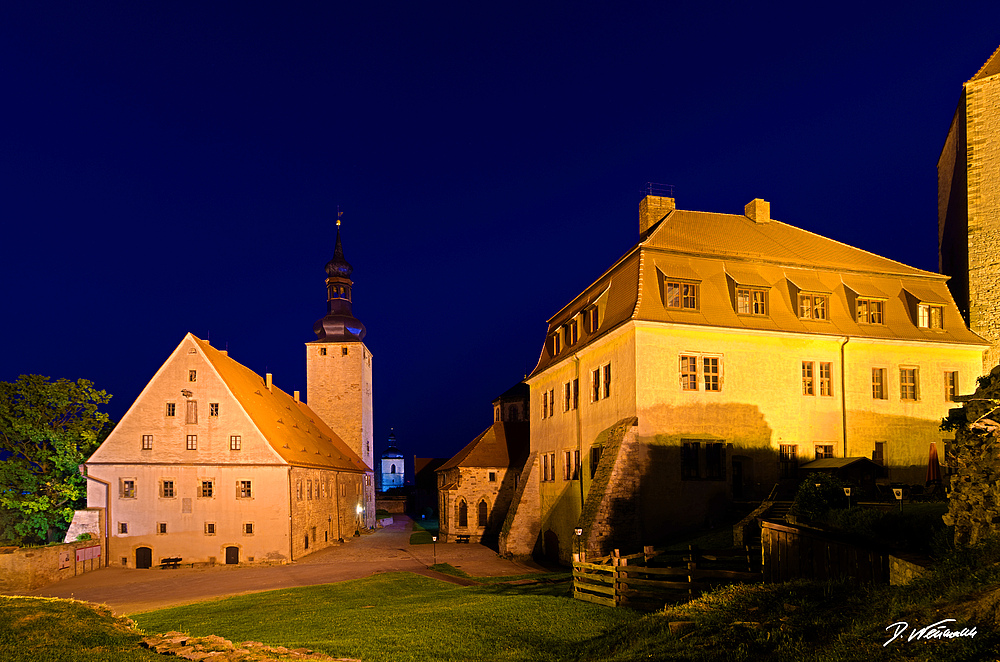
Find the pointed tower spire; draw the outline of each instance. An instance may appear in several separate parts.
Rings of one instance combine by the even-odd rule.
[[[313,329],[319,340],[328,342],[361,341],[365,337],[366,331],[365,326],[352,315],[352,289],[353,283],[350,278],[353,268],[344,256],[340,233],[342,211],[338,211],[334,256],[325,266],[328,303],[328,313],[315,323]]]

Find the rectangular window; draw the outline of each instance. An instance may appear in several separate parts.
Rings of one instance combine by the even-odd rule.
[[[488,480],[491,482],[496,482],[497,480],[497,474],[495,471],[492,471],[488,472]]]
[[[943,329],[943,306],[926,304],[918,304],[918,325],[922,328],[939,329]]]
[[[165,415],[168,417],[174,417],[176,413],[176,408],[175,403],[166,403]]]
[[[874,449],[872,453],[872,461],[879,465],[885,466],[885,442],[878,442],[874,442]]]
[[[310,480],[307,480],[307,499],[310,500],[313,498],[313,486],[311,478]]]
[[[713,480],[725,480],[724,467],[724,445],[721,443],[708,443],[706,446],[706,479]]]
[[[128,524],[124,522],[120,522],[119,525],[119,534],[128,534]]]
[[[163,522],[158,522],[156,526],[158,535],[165,535],[167,532],[167,523]]]
[[[900,394],[901,400],[915,401],[919,399],[919,373],[917,368],[900,368]]]
[[[327,348],[325,347],[321,347],[323,348],[319,348],[319,355],[322,356],[326,356],[327,354]]]
[[[213,522],[205,522],[205,535],[216,535],[216,524]]]
[[[698,391],[698,383],[697,368],[698,360],[696,356],[682,356],[680,358],[680,368],[681,386],[682,390]]]
[[[200,483],[199,496],[203,498],[209,498],[213,497],[214,489],[214,481],[210,480],[201,480]]]
[[[561,336],[559,332],[557,332],[551,336],[550,343],[551,341],[552,355],[554,356],[558,356],[562,349]]]
[[[955,398],[958,394],[958,371],[949,371],[944,373],[945,396],[945,400],[951,402],[955,401]]]
[[[600,386],[601,372],[599,368],[592,371],[592,402],[597,401],[600,399],[601,390]]]
[[[798,462],[797,451],[797,445],[793,444],[780,444],[779,451],[779,456],[780,478],[796,478]]]
[[[142,450],[151,450],[153,442],[153,435],[142,435],[142,447],[141,445]]]
[[[160,484],[160,496],[164,498],[171,498],[175,497],[174,480],[162,480]]]
[[[703,369],[703,376],[704,390],[707,391],[717,392],[721,390],[721,380],[720,359],[717,357],[703,357],[702,365]]]
[[[348,356],[349,354],[349,348],[345,346],[341,348],[342,350],[342,356]]]
[[[230,438],[230,450],[234,450],[236,451],[241,450],[241,436],[237,435],[231,435]]]
[[[865,299],[859,298],[856,303],[857,307],[857,319],[858,323],[883,325],[884,321],[883,310],[884,312],[884,301],[877,299]]]
[[[746,315],[763,316],[767,316],[767,290],[751,288],[739,288],[736,290],[737,306],[737,313]]]
[[[814,365],[812,362],[807,362],[803,361],[801,364],[802,390],[802,394],[810,396],[815,395],[814,384],[814,373],[813,375]]]
[[[542,457],[543,464],[542,477],[542,482],[547,482],[549,479],[549,473],[548,454],[543,454]]]
[[[579,379],[575,378],[572,383],[572,409],[578,409],[579,403]]]
[[[245,522],[243,525],[243,531],[244,535],[254,535],[254,524],[251,522]]]
[[[197,411],[197,401],[188,400],[186,403],[186,424],[197,424],[198,420]]]
[[[682,455],[681,478],[686,480],[696,479],[700,477],[699,470],[699,464],[700,442],[683,442]]]
[[[566,450],[564,453],[563,480],[571,480],[573,475],[572,466],[572,458],[571,451]]]
[[[252,482],[249,480],[241,480],[237,482],[237,498],[242,498],[247,499],[252,498]]]
[[[195,370],[189,370],[189,382],[196,382],[197,380],[197,371]]]
[[[603,366],[603,397],[606,398],[610,397],[611,377],[611,367],[610,363]]]
[[[833,396],[832,379],[832,363],[828,362],[819,362],[819,392],[820,396]]]
[[[209,413],[210,417],[219,417],[219,403],[210,403],[210,409]]]
[[[824,295],[808,294],[800,293],[798,297],[798,310],[800,319],[827,320],[828,297]]]
[[[571,410],[572,398],[572,388],[570,382],[566,382],[564,385],[564,404],[563,411],[565,412]]]
[[[598,468],[603,448],[599,446],[590,448],[590,469],[591,479],[593,479]]]
[[[590,306],[585,312],[587,328],[588,332],[592,334],[597,332],[599,329],[599,312],[597,306]]]
[[[550,480],[555,482],[556,478],[556,455],[554,452],[549,454]]]
[[[197,435],[186,435],[186,450],[197,450]]]
[[[123,498],[133,499],[137,497],[136,479],[122,479],[120,482],[120,497]]]
[[[815,459],[825,459],[834,457],[833,452],[833,445],[827,444],[816,444],[815,447]]]
[[[885,368],[872,368],[872,395],[873,399],[887,399],[886,376],[887,372]]]
[[[296,500],[303,500],[303,483],[301,479],[296,482]]]
[[[565,327],[565,338],[567,346],[572,346],[576,344],[578,340],[578,322],[574,319],[567,323]]]
[[[580,452],[578,449],[573,451],[573,458],[574,462],[573,467],[572,480],[579,480],[580,476],[581,461]]]
[[[698,285],[694,283],[672,282],[669,281],[665,283],[665,295],[666,307],[669,309],[692,310],[697,310],[698,306]]]

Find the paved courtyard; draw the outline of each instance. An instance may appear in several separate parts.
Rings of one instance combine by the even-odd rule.
[[[228,596],[270,590],[335,582],[365,577],[382,572],[409,571],[460,584],[469,582],[430,570],[429,566],[436,562],[450,564],[473,576],[503,576],[545,571],[535,563],[503,560],[488,547],[471,544],[409,545],[412,521],[404,516],[395,516],[395,522],[387,527],[312,554],[291,564],[275,566],[225,566],[141,570],[130,568],[111,567],[86,573],[28,593],[28,595],[79,599],[108,605],[118,616]]]

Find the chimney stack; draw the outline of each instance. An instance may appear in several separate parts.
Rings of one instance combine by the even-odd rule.
[[[756,198],[745,206],[745,215],[754,222],[762,224],[770,222],[770,203],[762,199]]]
[[[675,199],[671,197],[667,197],[651,195],[646,195],[640,203],[640,236],[643,237],[653,225],[669,213],[675,209]]]
[[[296,403],[300,403],[300,391],[296,390],[293,393],[293,398]]]
[[[267,390],[271,391],[273,382],[272,377],[272,373],[266,373],[265,382],[266,380],[266,386]]]

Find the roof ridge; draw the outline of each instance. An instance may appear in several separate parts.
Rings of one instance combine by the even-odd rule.
[[[967,82],[968,83],[978,79],[987,77],[996,73],[1000,73],[1000,66],[998,70],[986,75],[982,75],[987,68],[992,63],[994,59],[998,59],[998,65],[1000,61],[997,56],[1000,55],[1000,46],[998,46],[986,61]]]

